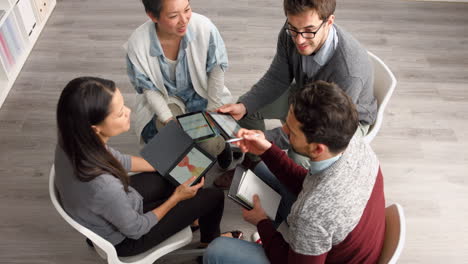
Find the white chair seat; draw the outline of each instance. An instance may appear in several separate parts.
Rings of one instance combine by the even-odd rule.
[[[367,134],[363,139],[368,143],[372,141],[380,130],[383,120],[384,112],[387,105],[397,84],[396,78],[387,66],[382,60],[372,53],[368,52],[369,56],[374,68],[374,95],[377,101],[378,106],[378,110],[376,120],[374,124],[370,126],[369,130]]]
[[[389,205],[385,210],[385,234],[384,243],[378,264],[395,264],[400,256],[404,246],[406,234],[406,223],[403,209],[401,205],[397,204]]]
[[[57,197],[57,191],[54,184],[55,176],[54,166],[52,166],[49,177],[49,191],[51,200],[55,208],[65,221],[82,234],[93,242],[95,249],[100,256],[108,261],[109,264],[122,264],[126,263],[139,264],[149,264],[154,263],[157,259],[188,244],[192,241],[192,232],[189,226],[180,231],[161,243],[149,250],[141,254],[130,257],[118,257],[114,246],[109,242],[92,231],[78,223],[67,214],[62,207]],[[197,255],[203,255],[203,250],[180,250],[174,253]]]

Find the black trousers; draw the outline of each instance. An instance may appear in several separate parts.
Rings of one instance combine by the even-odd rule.
[[[208,243],[220,235],[220,224],[224,208],[224,194],[221,190],[210,188],[205,189],[199,189],[195,197],[180,202],[165,215],[149,232],[138,239],[125,238],[122,242],[115,246],[118,256],[130,256],[142,253],[155,246],[189,225],[195,220],[199,219],[201,238],[199,242]],[[136,189],[143,197],[144,213],[154,209],[166,201],[173,192],[175,188],[172,184],[155,173],[142,173],[131,176],[130,185]]]

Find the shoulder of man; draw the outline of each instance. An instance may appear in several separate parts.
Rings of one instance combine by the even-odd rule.
[[[317,255],[325,253],[334,245],[343,241],[360,219],[373,187],[378,168],[378,161],[371,149],[366,146],[359,138],[354,138],[347,149],[348,153],[344,153],[341,160],[330,167],[326,173],[309,176],[304,183],[304,187],[292,209],[288,221],[292,227],[290,237],[297,237],[292,246],[297,248],[296,253]],[[357,172],[357,176],[351,177],[348,172]],[[365,162],[356,161],[355,159],[365,159]],[[363,170],[358,168],[363,166],[368,169]]]
[[[355,77],[360,77],[368,75],[372,75],[371,66],[370,60],[366,49],[362,46],[358,40],[356,39],[349,33],[337,25],[334,26],[337,32],[338,40],[338,44],[335,53],[330,62],[331,64],[340,65],[339,67],[332,67],[337,69],[340,74]]]

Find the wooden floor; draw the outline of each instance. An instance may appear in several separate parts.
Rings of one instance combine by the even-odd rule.
[[[372,144],[379,157],[384,174],[387,203],[399,202],[404,208],[407,222],[407,237],[400,263],[468,263],[468,136],[468,4],[385,0],[339,0],[335,21],[349,31],[371,51],[384,60],[397,77],[398,85],[387,109],[382,129]],[[49,170],[53,160],[53,151],[56,140],[55,121],[55,107],[60,92],[67,82],[76,76],[95,75],[115,80],[130,105],[133,92],[126,75],[123,45],[132,31],[146,19],[140,0],[58,0],[54,12],[0,111],[0,263],[104,263],[95,253],[87,248],[82,237],[60,218],[50,203],[47,186]],[[281,0],[191,0],[193,10],[208,16],[215,22],[225,40],[229,55],[230,67],[226,77],[227,85],[236,97],[245,92],[258,80],[269,66],[275,51],[277,33],[284,20]],[[226,210],[222,225],[223,230],[241,228],[248,232],[254,231],[252,227],[242,222],[239,208],[226,200]],[[138,153],[135,137],[131,132],[112,140],[113,146],[125,152]]]

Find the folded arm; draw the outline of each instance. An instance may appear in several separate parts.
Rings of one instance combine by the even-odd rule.
[[[160,91],[150,79],[150,78],[137,70],[127,55],[127,74],[131,82],[138,94],[144,94],[145,97],[151,109],[155,114],[158,118],[159,121],[164,122],[172,117],[172,113],[169,108],[167,103],[163,95]]]

